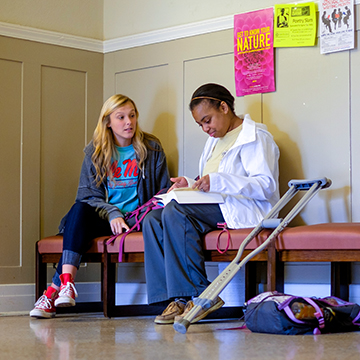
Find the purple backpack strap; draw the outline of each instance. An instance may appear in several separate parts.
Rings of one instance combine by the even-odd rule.
[[[359,326],[360,326],[360,322],[358,322],[360,318],[360,311],[357,316],[356,316],[352,322],[354,325]]]
[[[313,333],[316,334],[321,334],[320,328],[321,329],[325,328],[325,323],[322,311],[315,301],[314,302],[311,298],[305,297],[303,299],[315,308],[316,312],[314,314],[317,319],[319,324],[318,328],[315,328]],[[289,305],[290,301],[287,301],[285,306],[281,307],[285,312],[290,319],[296,323],[301,324],[307,324],[308,322],[297,319],[291,310]]]
[[[314,307],[316,311],[314,314],[317,319],[319,323],[319,329],[323,329],[325,326],[325,322],[321,308],[317,305],[317,303],[310,298],[306,297],[303,298],[308,302],[308,303]],[[315,328],[314,332],[314,334],[316,330]]]

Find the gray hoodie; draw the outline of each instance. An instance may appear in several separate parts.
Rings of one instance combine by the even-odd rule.
[[[153,141],[148,139],[145,132],[145,144],[149,143],[147,156],[141,169],[139,169],[137,192],[140,206],[150,199],[162,189],[169,188],[171,184],[165,155],[161,146],[160,142]],[[76,201],[80,201],[85,202],[94,207],[99,211],[99,216],[110,221],[123,215],[117,207],[107,202],[108,194],[106,180],[97,188],[95,181],[96,173],[95,168],[91,159],[94,149],[92,140],[84,149],[85,155],[82,166],[77,194]],[[67,213],[59,225],[59,233],[63,233],[65,226]]]

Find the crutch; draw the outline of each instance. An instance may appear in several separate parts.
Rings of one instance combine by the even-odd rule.
[[[292,180],[288,183],[289,189],[274,206],[268,214],[252,231],[245,239],[242,243],[235,258],[199,296],[193,300],[195,306],[179,321],[174,323],[173,327],[178,332],[185,334],[190,325],[192,320],[196,317],[201,310],[209,309],[216,301],[217,297],[241,268],[252,258],[265,249],[290,222],[318,192],[320,190],[331,186],[331,180],[326,178],[311,180]],[[274,229],[267,239],[258,247],[249,254],[240,262],[244,250],[248,243],[261,232],[265,228]],[[284,219],[277,218],[279,212],[295,195],[298,191],[306,191],[306,193],[287,214]]]

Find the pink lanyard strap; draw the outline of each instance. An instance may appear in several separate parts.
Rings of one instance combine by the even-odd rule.
[[[126,236],[135,230],[138,231],[140,230],[140,224],[141,222],[147,214],[153,207],[149,206],[141,217],[138,219],[136,214],[136,221],[134,225],[127,231],[125,233],[111,236],[106,242],[106,245],[108,245],[116,240],[118,236],[122,236],[121,237],[119,245],[119,249],[118,262],[122,262],[123,254],[124,243]]]
[[[142,221],[149,211],[153,209],[158,209],[163,207],[156,204],[153,197],[144,204],[136,209],[132,212],[125,215],[126,220],[131,218],[135,216],[135,223],[129,230],[122,234],[112,235],[104,244],[108,245],[112,243],[116,240],[118,236],[121,236],[119,247],[119,251],[118,262],[122,262],[124,243],[125,239],[127,235],[134,231],[140,231],[140,225]],[[140,220],[138,217],[140,213],[144,208],[146,208],[145,212],[141,215]],[[161,190],[157,195],[161,193],[164,190]]]
[[[222,230],[219,234],[217,238],[217,250],[220,254],[224,254],[229,248],[230,244],[231,236],[228,228],[226,222],[222,223],[217,223],[217,227],[220,228],[222,228]],[[227,242],[226,246],[224,250],[221,250],[219,245],[221,236],[225,231],[227,234]]]

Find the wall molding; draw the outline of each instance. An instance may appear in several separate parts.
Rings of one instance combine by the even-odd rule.
[[[159,30],[123,37],[111,40],[104,40],[104,53],[106,53],[135,47],[148,45],[168,41],[215,32],[231,29],[233,28],[233,15],[227,16],[204,21],[177,26]]]
[[[73,48],[90,51],[103,53],[104,43],[103,41],[84,37],[77,36],[61,33],[39,29],[23,26],[8,23],[0,22],[0,35],[10,37],[54,45]]]
[[[1,22],[0,23],[0,35],[9,37],[72,48],[96,52],[105,53],[158,43],[199,35],[214,32],[225,30],[233,28],[233,15],[223,17],[169,28],[132,35],[104,41],[44,30]]]

